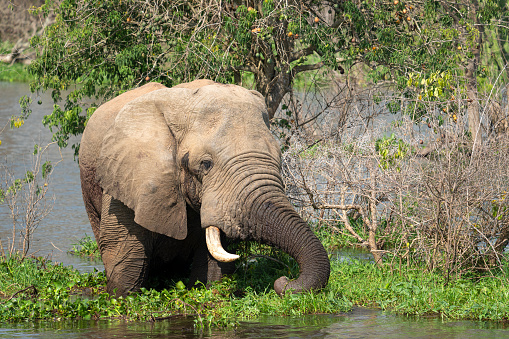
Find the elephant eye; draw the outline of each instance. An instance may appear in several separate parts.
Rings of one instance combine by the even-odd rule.
[[[202,170],[207,171],[211,169],[212,165],[212,161],[208,160],[204,160],[201,162],[201,166]]]

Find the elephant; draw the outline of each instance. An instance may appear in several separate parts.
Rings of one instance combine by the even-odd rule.
[[[80,177],[85,208],[104,263],[108,294],[123,296],[147,286],[148,279],[164,271],[171,276],[185,272],[191,281],[200,281],[206,284],[234,271],[234,261],[238,256],[225,250],[221,242],[252,240],[282,249],[296,260],[300,269],[299,275],[294,281],[282,276],[274,282],[274,289],[278,295],[322,288],[328,283],[330,269],[328,254],[307,223],[299,216],[286,196],[281,175],[281,152],[279,144],[270,132],[267,109],[263,96],[258,92],[235,85],[222,84],[209,80],[197,80],[169,88],[159,83],[149,83],[124,93],[100,106],[88,120],[82,137],[79,152]]]

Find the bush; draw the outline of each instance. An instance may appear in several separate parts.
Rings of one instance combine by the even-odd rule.
[[[504,251],[508,243],[509,229],[506,194],[509,190],[507,149],[509,144],[507,134],[490,130],[486,123],[483,140],[474,142],[466,127],[468,104],[463,100],[446,105],[439,99],[429,100],[397,97],[399,110],[395,113],[391,105],[396,99],[389,89],[371,87],[350,92],[344,84],[338,83],[326,92],[308,92],[298,98],[290,96],[278,116],[285,116],[287,106],[300,124],[277,126],[276,135],[285,134],[283,170],[287,193],[304,218],[334,232],[349,235],[351,243],[369,248],[378,264],[384,261],[392,265],[421,264],[430,272],[438,270],[448,278],[481,271],[500,269],[506,255]],[[424,110],[417,118],[406,113],[417,104]],[[488,101],[479,101],[478,105],[486,107]]]

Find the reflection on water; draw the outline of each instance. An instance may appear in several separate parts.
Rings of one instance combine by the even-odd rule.
[[[216,330],[196,330],[194,319],[186,318],[175,319],[153,323],[145,322],[125,322],[116,320],[84,321],[44,321],[12,324],[6,323],[0,325],[0,338],[190,338],[380,338],[509,338],[509,331],[499,324],[467,321],[455,322],[443,322],[439,319],[417,319],[391,315],[375,310],[357,308],[345,315],[315,315],[296,318],[288,317],[264,317],[255,322],[245,322],[233,330],[222,331]],[[70,147],[62,150],[64,161],[55,169],[50,191],[55,197],[54,209],[39,226],[35,234],[31,249],[39,255],[50,256],[52,260],[76,267],[82,271],[90,271],[95,267],[102,269],[102,264],[66,254],[71,247],[87,234],[92,235],[81,197],[78,165],[73,160],[73,151]],[[43,145],[51,140],[51,133],[41,123],[43,116],[52,112],[52,105],[49,96],[43,96],[41,106],[34,102],[32,115],[19,130],[6,129],[0,136],[0,161],[5,161],[21,177],[30,162],[30,157],[35,143]],[[21,95],[28,94],[28,86],[24,84],[0,83],[0,126],[6,123],[11,116],[19,114],[18,100]],[[7,237],[11,236],[11,222],[8,208],[4,205],[0,205],[0,238],[5,247]],[[341,250],[335,254],[337,260],[345,261],[351,258],[371,260],[371,254],[357,251]],[[60,157],[57,149],[53,149],[48,155],[51,160],[56,161]]]
[[[152,323],[148,322],[126,322],[118,320],[83,321],[42,321],[28,324],[24,323],[12,324],[10,328],[0,329],[0,338],[75,338],[233,338],[382,338],[445,338],[509,338],[509,330],[502,324],[468,321],[443,322],[436,318],[429,319],[423,318],[417,320],[409,317],[399,316],[384,313],[378,310],[355,308],[351,313],[335,315],[318,315],[299,317],[263,317],[255,322],[244,322],[234,329],[224,330],[196,329],[193,318],[180,318]]]

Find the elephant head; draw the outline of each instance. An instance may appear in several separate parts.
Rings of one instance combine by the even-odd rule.
[[[200,213],[201,227],[206,230],[207,244],[211,255],[219,261],[234,261],[238,256],[226,252],[221,246],[219,234],[223,232],[229,239],[254,240],[280,248],[296,259],[300,266],[300,276],[291,282],[285,277],[279,278],[273,286],[279,295],[290,289],[295,292],[324,287],[329,279],[330,265],[326,251],[308,226],[295,211],[285,195],[280,171],[281,157],[279,146],[269,130],[267,110],[262,96],[257,92],[233,85],[216,84],[210,81],[201,81],[171,88],[159,89],[143,95],[125,104],[104,136],[97,163],[96,178],[104,192],[119,200],[134,211],[134,221],[148,230],[181,240],[187,237],[187,224],[186,205]]]

